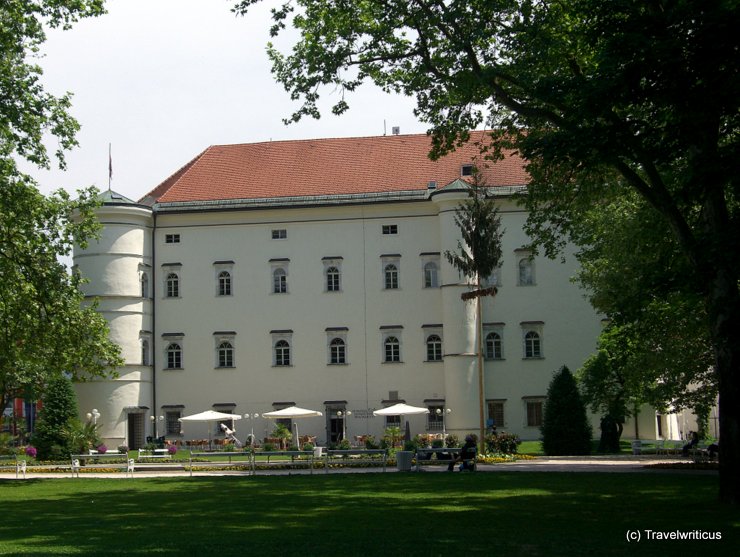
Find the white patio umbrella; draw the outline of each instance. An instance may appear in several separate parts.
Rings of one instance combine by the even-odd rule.
[[[226,413],[210,410],[199,413],[179,418],[179,422],[209,422],[229,420],[236,420],[241,419],[241,415]],[[211,445],[211,427],[208,428],[209,448]]]
[[[373,412],[374,415],[379,416],[411,415],[428,414],[429,412],[428,408],[417,407],[405,404],[406,403],[397,403],[395,405],[377,410]],[[405,433],[404,437],[406,441],[410,441],[410,429],[408,421],[406,421]]]
[[[264,413],[261,415],[265,418],[272,419],[288,419],[303,418],[323,416],[322,412],[313,410],[306,409],[294,406],[291,406],[283,409]],[[295,424],[295,430],[296,442],[299,442],[298,428],[297,421]]]

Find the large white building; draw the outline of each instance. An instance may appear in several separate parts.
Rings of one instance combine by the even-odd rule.
[[[381,435],[388,422],[372,412],[400,400],[430,409],[430,415],[408,417],[412,433],[477,431],[479,424],[475,304],[459,297],[470,288],[444,257],[446,250],[457,250],[460,234],[454,220],[455,208],[467,197],[467,177],[478,149],[471,144],[434,163],[428,157],[429,137],[417,135],[277,142],[209,147],[137,203],[107,191],[99,216],[105,228],[100,241],[74,253],[77,270],[90,279],[84,294],[97,298],[126,361],[117,378],[77,385],[81,411],[98,408],[103,435],[109,443],[141,446],[149,435],[185,440],[219,435],[218,424],[182,424],[177,418],[210,409],[250,416],[235,424],[239,438],[253,430],[259,439],[269,434],[275,423],[254,415],[293,405],[323,411],[324,417],[301,420],[300,434],[315,435],[320,443],[365,434]],[[503,263],[493,278],[499,293],[483,304],[486,419],[524,439],[538,439],[545,395],[553,373],[565,364],[575,371],[594,350],[602,321],[572,281],[576,261],[567,252],[565,262],[543,258],[527,250],[526,215],[513,196],[525,191],[526,176],[521,159],[511,156],[481,170],[500,207],[503,229]],[[654,414],[648,413],[640,433],[648,437],[657,435]]]

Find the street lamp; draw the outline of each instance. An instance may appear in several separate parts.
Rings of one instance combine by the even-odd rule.
[[[447,409],[436,408],[435,412],[437,416],[441,416],[442,420],[443,430],[443,437],[446,438],[446,415],[448,415],[451,413],[451,409],[447,408]]]
[[[352,412],[348,410],[344,412],[342,410],[338,410],[336,413],[337,417],[342,420],[342,440],[346,439],[346,432],[347,428],[346,425],[346,417],[347,417],[351,416]]]
[[[252,414],[247,413],[242,416],[246,419],[251,421],[250,422],[250,447],[254,445],[254,420],[258,418],[260,413],[256,413]]]
[[[97,409],[92,409],[92,411],[87,413],[85,417],[89,420],[88,421],[92,420],[94,425],[96,425],[97,421],[97,420],[101,415]]]
[[[152,424],[154,436],[155,441],[158,437],[157,417],[153,415],[149,417]],[[159,416],[158,421],[164,421],[164,416]]]

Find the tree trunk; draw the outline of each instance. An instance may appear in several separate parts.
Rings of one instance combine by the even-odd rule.
[[[718,375],[720,399],[719,403],[720,441],[720,499],[724,502],[736,505],[740,503],[740,295],[736,281],[732,279],[732,273],[724,273],[719,269],[712,283],[708,299],[708,308],[715,359],[715,368]]]

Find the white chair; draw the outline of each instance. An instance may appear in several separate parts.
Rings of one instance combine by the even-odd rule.
[[[72,462],[71,470],[73,475],[79,477],[80,466],[80,462],[79,459],[73,459]]]
[[[130,472],[132,478],[134,473],[135,467],[135,460],[133,459],[128,459],[127,464],[126,474],[128,478],[128,476]]]

